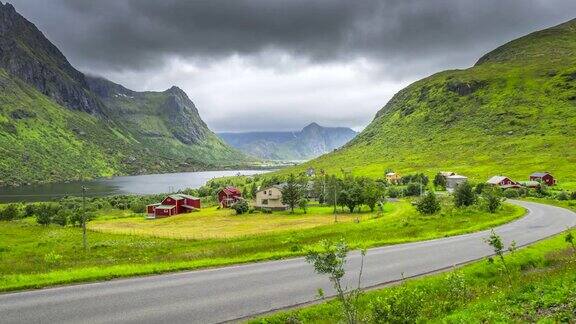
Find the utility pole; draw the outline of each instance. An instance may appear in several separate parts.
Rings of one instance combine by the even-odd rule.
[[[86,221],[86,217],[85,194],[87,189],[85,186],[82,186],[82,221],[83,241],[83,247],[86,252],[88,248],[87,239]]]
[[[338,188],[337,186],[337,182],[336,178],[332,179],[334,180],[334,220],[336,224],[337,222],[337,192]]]

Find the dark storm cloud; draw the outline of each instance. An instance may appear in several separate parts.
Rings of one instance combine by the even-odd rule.
[[[423,60],[435,64],[445,65],[446,61],[456,64],[470,63],[471,56],[513,37],[576,17],[576,0],[411,0],[314,1],[302,0],[278,1],[263,0],[207,1],[98,0],[13,0],[16,7],[34,22],[39,24],[76,64],[89,69],[139,69],[162,63],[162,58],[177,56],[187,58],[213,60],[235,54],[250,56],[269,50],[278,50],[315,62],[331,62],[363,57],[393,65],[414,60]]]

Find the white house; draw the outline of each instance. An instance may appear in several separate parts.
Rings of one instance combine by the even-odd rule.
[[[282,203],[282,190],[285,184],[280,184],[278,185],[274,185],[259,191],[256,194],[256,199],[254,207],[259,209],[282,210],[286,210],[288,206]]]
[[[448,192],[452,192],[461,184],[468,181],[468,178],[465,176],[454,174],[446,177],[446,188]]]

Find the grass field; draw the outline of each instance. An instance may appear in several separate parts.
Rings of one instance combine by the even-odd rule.
[[[159,237],[193,239],[228,238],[251,235],[266,234],[288,230],[302,230],[324,225],[332,225],[334,222],[333,209],[324,207],[314,206],[309,208],[306,215],[300,211],[292,215],[289,211],[276,212],[272,214],[252,214],[236,215],[234,211],[229,209],[218,209],[214,207],[205,208],[201,211],[189,214],[184,214],[179,216],[153,220],[148,220],[140,215],[110,220],[98,220],[91,223],[89,227],[91,230],[110,233],[147,235]],[[339,208],[337,216],[338,222],[347,223],[354,221],[357,214],[342,213]],[[362,213],[358,217],[373,217],[369,214]]]
[[[129,213],[119,211],[107,212],[107,220],[95,220],[94,227],[123,221],[140,227],[145,234],[119,234],[89,231],[90,251],[84,252],[82,248],[81,230],[73,227],[41,226],[35,224],[32,219],[0,223],[0,291],[42,287],[75,282],[90,281],[181,270],[282,258],[306,254],[307,248],[322,239],[337,239],[344,238],[354,247],[364,246],[368,247],[428,239],[470,232],[492,227],[516,219],[525,213],[522,208],[506,204],[497,214],[490,214],[474,209],[456,209],[446,206],[442,213],[432,216],[420,216],[408,200],[386,204],[382,217],[366,212],[359,214],[360,223],[350,221],[351,216],[340,216],[341,221],[334,225],[330,207],[314,207],[308,215],[254,214],[239,216],[208,209],[203,212],[174,217],[166,223],[174,229],[170,231],[155,227],[156,221],[142,222],[141,217],[131,217]],[[228,221],[229,228],[221,227],[227,238],[181,239],[159,237],[168,234],[181,238],[215,226],[219,226]],[[254,235],[251,227],[243,232],[235,228],[239,218],[246,222],[258,221],[261,228],[273,229],[270,233]],[[317,227],[301,228],[302,220],[308,216]],[[112,231],[117,231],[123,226],[120,222]],[[277,218],[284,218],[291,221],[282,221]],[[180,223],[179,227],[171,222]]]
[[[507,264],[512,270],[511,283],[501,269],[501,264],[497,259],[493,264],[483,260],[446,273],[418,279],[408,280],[400,285],[365,293],[358,302],[360,317],[366,323],[402,322],[407,323],[423,322],[442,323],[555,323],[563,322],[574,323],[576,319],[576,251],[564,239],[565,233],[517,251],[506,256]],[[283,312],[267,317],[253,320],[252,323],[333,323],[342,321],[340,305],[335,300],[294,311]],[[534,200],[572,209],[576,211],[576,204],[572,202],[562,202],[550,200]]]

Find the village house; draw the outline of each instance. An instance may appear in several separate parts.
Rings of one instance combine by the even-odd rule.
[[[259,191],[256,194],[256,198],[254,207],[259,209],[282,210],[286,210],[288,206],[282,203],[282,190],[285,186],[285,184],[277,184]]]
[[[387,182],[388,182],[392,184],[399,184],[401,180],[401,176],[397,173],[393,172],[388,172],[390,173],[386,173],[386,178]]]
[[[459,185],[468,181],[468,178],[465,176],[454,174],[452,174],[445,177],[446,179],[446,190],[449,192],[454,192],[454,191]]]
[[[520,185],[516,182],[505,176],[494,176],[488,180],[487,184],[495,186],[497,186],[504,189],[511,188],[520,188]]]
[[[549,186],[552,186],[556,185],[556,179],[548,172],[536,172],[530,175],[530,181],[537,181],[537,182],[545,184]]]
[[[457,174],[454,172],[445,171],[441,171],[440,174],[446,179],[451,176],[453,176]]]
[[[243,199],[240,190],[234,187],[229,186],[222,189],[218,192],[218,199],[219,203],[222,208],[228,208],[232,206],[233,204],[242,199]]]
[[[173,194],[164,198],[164,200],[160,203],[152,204],[147,206],[147,210],[148,218],[150,219],[168,217],[184,213],[188,213],[197,210],[201,209],[201,203],[199,198],[184,194]]]

